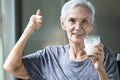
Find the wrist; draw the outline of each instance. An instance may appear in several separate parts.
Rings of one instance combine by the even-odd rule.
[[[21,38],[24,39],[28,39],[30,36],[32,34],[25,31],[22,33],[22,34]]]
[[[105,68],[102,66],[100,66],[97,70],[98,74],[100,75],[104,73],[105,75],[106,73]]]
[[[99,77],[99,80],[109,80],[105,70],[103,66],[102,66],[97,69]]]
[[[101,72],[105,71],[105,70],[103,66],[99,66],[97,69],[98,72]]]
[[[24,31],[22,35],[28,37],[34,32],[34,31],[33,27],[28,25]]]

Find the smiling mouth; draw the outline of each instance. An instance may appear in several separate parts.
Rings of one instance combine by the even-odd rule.
[[[80,37],[80,36],[84,36],[84,33],[71,33],[74,35]]]

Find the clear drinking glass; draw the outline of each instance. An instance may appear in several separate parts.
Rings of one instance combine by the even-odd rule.
[[[99,42],[100,44],[100,36],[98,35],[90,35],[92,36],[88,36],[84,38],[84,43],[87,55],[89,56],[93,55],[93,53],[95,49],[95,44],[96,46]]]

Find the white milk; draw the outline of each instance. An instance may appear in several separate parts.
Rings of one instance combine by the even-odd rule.
[[[96,49],[95,46],[96,45],[99,43],[100,43],[100,36],[96,35],[91,35],[93,36],[88,36],[84,38],[84,42],[87,55],[93,55],[93,53],[95,50]]]
[[[85,45],[87,46],[85,47],[87,55],[93,55],[93,53],[95,49],[95,44],[91,45],[90,43],[89,45]]]

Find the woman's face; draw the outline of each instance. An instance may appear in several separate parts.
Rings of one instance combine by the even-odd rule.
[[[83,41],[83,38],[89,34],[89,31],[90,33],[94,25],[93,21],[92,23],[91,20],[91,14],[89,10],[90,9],[88,9],[84,6],[79,6],[81,5],[77,6],[74,8],[67,10],[67,14],[65,20],[63,20],[65,21],[61,20],[61,24],[62,28],[66,31],[68,38],[68,40],[73,42],[76,43],[81,43],[79,42]]]

